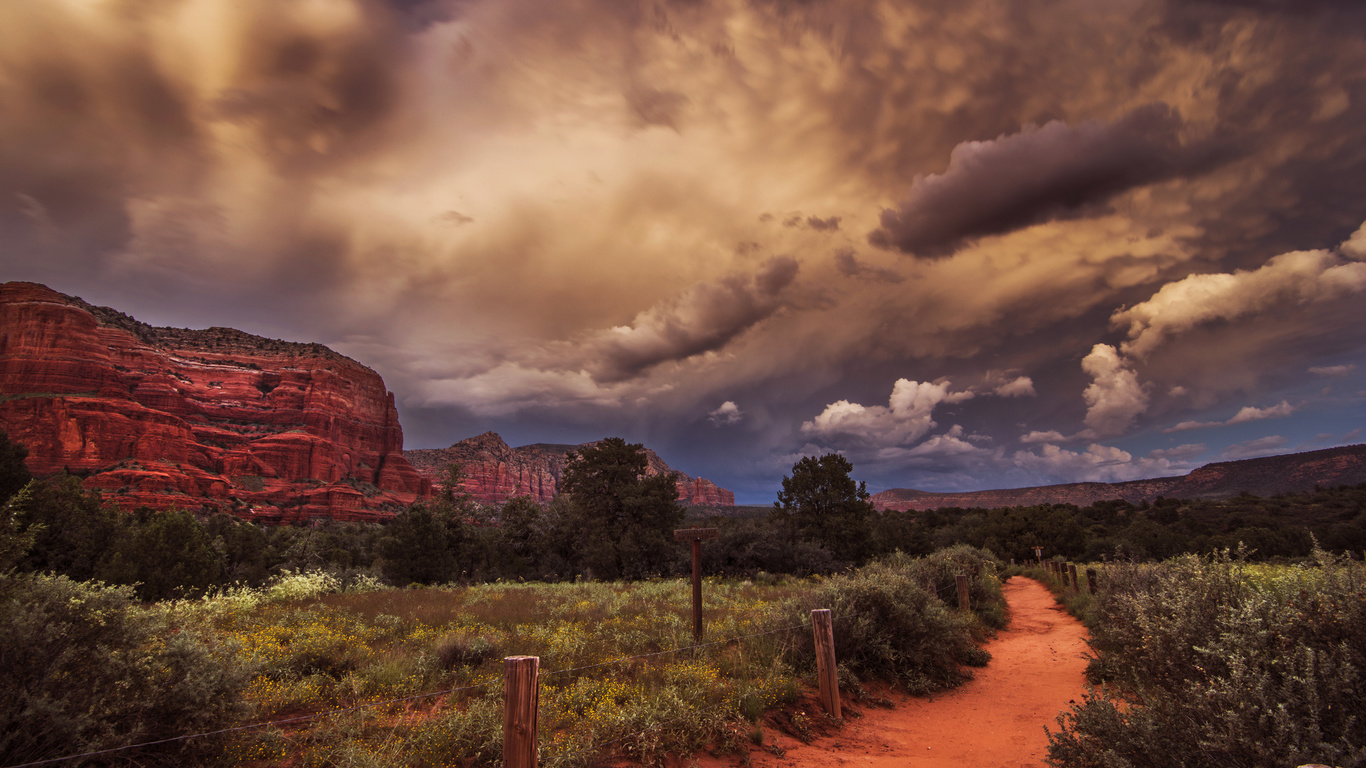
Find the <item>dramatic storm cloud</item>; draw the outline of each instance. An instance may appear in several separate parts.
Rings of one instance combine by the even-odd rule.
[[[233,326],[266,336],[324,343],[378,370],[397,397],[408,447],[439,447],[493,429],[513,444],[586,441],[614,434],[651,445],[675,467],[734,489],[742,502],[770,503],[783,475],[801,455],[843,450],[871,488],[968,489],[1180,473],[1211,460],[1359,441],[1366,413],[1366,60],[1359,3],[1264,0],[803,0],[300,0],[8,0],[0,9],[0,278],[33,280],[162,326]]]
[[[1137,109],[1112,124],[1093,122],[1071,127],[1058,120],[993,140],[965,142],[954,147],[945,173],[917,177],[901,206],[881,213],[881,226],[869,236],[873,244],[923,256],[946,255],[971,237],[1001,233],[1076,213],[1085,207],[1104,202],[1123,191],[1164,179],[1192,166],[1179,144],[1180,120],[1166,105],[1157,104]]]

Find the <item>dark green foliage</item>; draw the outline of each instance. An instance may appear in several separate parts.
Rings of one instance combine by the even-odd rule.
[[[204,526],[191,513],[175,510],[157,513],[143,508],[134,515],[125,518],[124,527],[100,568],[102,580],[123,584],[134,584],[137,595],[144,600],[153,601],[182,596],[199,596],[221,583],[224,571],[223,556],[214,546]]]
[[[2,504],[20,491],[32,478],[24,462],[28,454],[27,447],[12,441],[4,431],[0,429],[0,504]]]
[[[1158,499],[1136,505],[1122,500],[1102,501],[1086,507],[1064,504],[988,509],[944,508],[922,512],[884,511],[875,522],[877,552],[901,551],[919,553],[961,542],[988,549],[1004,560],[1033,560],[1033,546],[1043,546],[1045,557],[1060,556],[1070,560],[1093,561],[1112,558],[1144,560],[1163,559],[1185,553],[1204,554],[1245,545],[1252,560],[1308,558],[1316,540],[1326,551],[1347,551],[1359,558],[1366,549],[1366,488],[1365,484],[1268,499],[1247,495],[1221,500]]]
[[[382,545],[384,574],[391,582],[401,585],[413,583],[430,584],[452,581],[458,575],[456,553],[463,537],[460,530],[464,523],[456,517],[456,511],[448,505],[417,503],[397,515],[389,525]]]
[[[832,453],[821,457],[804,457],[793,466],[792,475],[783,477],[782,488],[774,505],[773,521],[787,528],[795,538],[815,543],[827,549],[836,559],[852,563],[862,562],[872,551],[871,522],[875,512],[865,483],[856,483],[850,476],[854,466],[841,455]]]
[[[24,570],[65,574],[74,580],[88,580],[97,578],[111,542],[115,540],[120,529],[118,513],[102,507],[99,492],[84,490],[78,477],[62,474],[50,479],[31,481],[8,503],[21,532],[30,531],[34,532],[33,543],[21,566]]]
[[[268,556],[271,552],[268,533],[265,529],[230,515],[220,513],[209,518],[204,525],[215,549],[223,554],[223,581],[229,583],[235,582],[252,585],[262,585],[271,574]]]
[[[570,453],[561,478],[561,488],[571,501],[564,530],[574,544],[574,554],[581,567],[599,579],[633,579],[664,573],[674,561],[677,547],[671,532],[682,523],[684,512],[677,502],[678,493],[675,474],[646,476],[647,458],[641,444],[629,444],[620,438],[610,438]]]
[[[860,678],[892,681],[917,694],[951,688],[972,676],[966,667],[984,666],[991,657],[975,642],[985,631],[975,614],[959,611],[926,587],[928,579],[946,567],[973,557],[966,548],[942,562],[898,556],[870,564],[858,570],[828,579],[810,598],[793,621],[808,621],[811,608],[828,608],[840,619],[834,622],[835,645],[839,650],[840,667]],[[1004,602],[997,584],[993,608],[983,606],[986,613],[1004,616]],[[798,660],[807,660],[814,651],[812,640],[804,632]],[[979,562],[985,567],[993,558],[981,552]],[[983,567],[984,578],[994,578],[994,573]],[[956,607],[956,591],[951,599]]]
[[[1319,553],[1316,566],[1249,573],[1242,563],[1223,554],[1205,558],[1188,556],[1159,565],[1111,566],[1094,606],[1093,646],[1101,653],[1087,675],[1107,684],[1058,719],[1060,731],[1050,734],[1050,760],[1067,768],[1099,766],[1289,766],[1313,763],[1346,766],[1366,765],[1366,719],[1360,716],[1366,681],[1366,573],[1360,565]]]
[[[59,575],[0,575],[0,762],[8,765],[204,732],[229,725],[244,712],[239,695],[246,676],[215,655],[202,635],[187,627],[168,628],[160,619],[135,605],[130,588],[77,583]],[[211,739],[194,739],[121,754],[116,762],[176,765],[201,761],[214,750]]]
[[[771,525],[764,521],[750,520],[732,521],[721,518],[713,518],[707,521],[708,527],[719,527],[719,540],[706,542],[702,548],[702,565],[704,573],[712,575],[753,577],[760,572],[806,575],[833,573],[839,567],[827,549],[815,543],[775,535]],[[679,546],[680,570],[690,569],[691,556],[689,549]]]

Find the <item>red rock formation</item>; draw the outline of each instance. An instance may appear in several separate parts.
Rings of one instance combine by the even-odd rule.
[[[1154,500],[1158,497],[1185,499],[1211,499],[1230,498],[1244,492],[1263,497],[1310,492],[1317,486],[1327,488],[1366,482],[1366,445],[1354,445],[1303,453],[1208,464],[1182,476],[1111,483],[1081,483],[1013,489],[952,493],[936,493],[907,489],[894,489],[874,494],[871,500],[878,509],[924,510],[948,507],[981,508],[1067,503],[1086,506],[1099,501],[1121,499],[1134,503]]]
[[[552,444],[535,444],[512,449],[497,433],[489,432],[461,441],[445,449],[416,449],[403,452],[413,467],[435,484],[443,483],[446,466],[460,464],[465,474],[464,490],[478,502],[499,503],[519,495],[528,495],[540,502],[549,501],[558,491],[559,479],[569,451],[595,444],[587,443],[580,446]],[[703,478],[693,478],[680,472],[677,481],[680,501],[685,505],[734,506],[734,494]],[[666,474],[674,471],[653,450],[646,448],[647,475]]]
[[[223,327],[199,331],[151,327],[108,308],[97,308],[34,283],[0,284],[0,427],[29,449],[28,466],[38,476],[66,469],[88,475],[85,485],[104,490],[106,499],[130,506],[217,508],[274,521],[327,517],[346,520],[375,519],[428,493],[431,485],[402,458],[402,433],[392,395],[376,372],[321,345],[270,340]]]

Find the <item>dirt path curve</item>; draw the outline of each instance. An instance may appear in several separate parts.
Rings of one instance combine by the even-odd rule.
[[[1017,575],[1002,586],[1012,614],[1010,626],[986,646],[993,658],[986,668],[975,670],[975,678],[957,689],[929,698],[895,697],[895,708],[860,707],[862,717],[849,718],[838,732],[807,744],[767,732],[768,742],[783,749],[782,757],[760,750],[750,756],[755,768],[813,768],[829,766],[851,766],[873,768],[1031,768],[1046,766],[1047,739],[1044,726],[1056,728],[1055,716],[1073,700],[1080,701],[1084,686],[1085,629],[1055,603],[1051,594],[1037,582]]]

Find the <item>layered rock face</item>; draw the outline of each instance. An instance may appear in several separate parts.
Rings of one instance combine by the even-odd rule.
[[[0,285],[0,427],[28,449],[29,470],[40,476],[65,469],[87,475],[85,485],[103,490],[107,500],[129,508],[144,504],[157,508],[219,508],[265,521],[280,522],[326,517],[342,520],[378,519],[430,492],[430,484],[402,457],[403,436],[393,398],[376,372],[323,346],[270,340],[223,327],[199,331],[151,327],[110,309],[95,307],[37,284],[13,282]]]
[[[582,445],[537,444],[512,448],[495,432],[487,433],[464,440],[444,449],[416,449],[403,452],[410,463],[435,484],[442,484],[447,465],[459,463],[465,475],[464,490],[478,502],[499,503],[516,496],[527,495],[541,502],[549,501],[558,491],[560,477],[569,451],[594,444],[589,442]],[[677,483],[680,502],[686,505],[734,506],[734,494],[703,478],[693,478],[680,472]],[[646,448],[647,476],[674,472],[653,450]]]
[[[1210,464],[1199,468],[1184,476],[1111,483],[1083,483],[958,493],[936,493],[905,489],[893,489],[873,495],[871,500],[878,509],[925,510],[948,507],[981,508],[1067,503],[1086,506],[1099,501],[1121,499],[1134,503],[1154,500],[1158,497],[1189,499],[1213,499],[1230,498],[1245,492],[1264,497],[1276,495],[1311,492],[1316,486],[1327,488],[1366,482],[1366,445],[1355,445],[1310,452]]]

